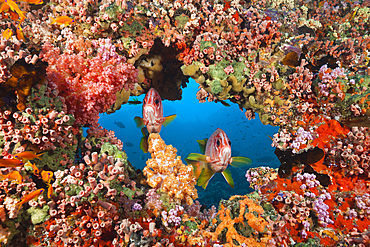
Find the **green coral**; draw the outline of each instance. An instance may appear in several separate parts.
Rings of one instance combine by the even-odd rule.
[[[34,225],[42,223],[46,221],[49,217],[49,206],[45,205],[44,204],[43,208],[34,207],[30,207],[27,211],[31,216],[31,220]]]
[[[123,26],[122,29],[125,31],[130,33],[134,36],[141,35],[141,31],[145,28],[144,27],[140,22],[136,20],[131,17],[130,20],[126,21]]]
[[[114,144],[108,143],[110,142],[105,142],[101,147],[99,156],[103,154],[104,153],[108,155],[109,156],[114,156],[112,157],[117,158],[121,159],[122,162],[125,163],[127,162],[127,155],[124,151],[120,151],[118,147]]]
[[[370,101],[370,89],[368,89],[364,91],[363,89],[365,88],[369,88],[370,82],[370,76],[366,75],[356,75],[358,76],[350,77],[343,82],[343,79],[337,79],[337,81],[342,81],[340,82],[343,88],[342,90],[349,93],[346,93],[344,98],[343,101],[341,101],[337,102],[337,105],[342,109],[341,113],[343,116],[347,116],[352,113],[348,110],[352,104],[356,105],[356,104],[363,109],[367,109],[369,107],[367,103]],[[347,81],[351,80],[351,79],[355,81],[355,85],[353,85],[347,82]],[[363,103],[359,104],[362,99]],[[361,82],[362,78],[364,80]]]
[[[180,15],[175,17],[175,19],[177,22],[177,27],[181,29],[183,29],[187,22],[188,22],[189,18],[189,17],[184,14],[182,14]]]
[[[121,7],[115,4],[110,4],[109,6],[104,9],[104,13],[100,13],[101,15],[106,13],[107,15],[108,13],[109,19],[110,19],[114,21],[117,21],[118,20],[117,15],[117,13],[122,12],[122,11]]]
[[[58,112],[62,111],[63,107],[63,101],[60,96],[58,96],[54,98],[46,96],[50,93],[46,92],[48,88],[48,84],[44,84],[39,86],[39,88],[33,87],[31,92],[32,92],[28,98],[27,104],[28,106],[29,104],[32,109],[41,109],[45,112],[48,112],[52,105],[53,107]],[[53,90],[50,94],[51,95],[53,95]]]
[[[211,41],[204,41],[202,40],[200,44],[200,49],[201,53],[204,49],[207,49],[211,47],[214,47],[216,51],[218,47],[217,48],[217,44],[216,44]]]
[[[45,166],[49,168],[54,171],[59,170],[64,170],[65,168],[64,166],[59,163],[63,160],[67,160],[62,156],[68,155],[67,156],[68,161],[70,159],[74,160],[75,155],[75,151],[77,147],[77,144],[73,144],[73,142],[70,143],[72,144],[68,144],[68,146],[64,148],[57,146],[58,147],[54,150],[47,151],[47,155],[43,155],[41,160],[35,160],[35,163],[36,167],[41,168]],[[76,138],[75,135],[74,138]]]
[[[80,191],[84,190],[84,188],[83,187],[76,184],[70,184],[68,185],[69,189],[70,190],[66,190],[66,195],[71,196],[69,197],[73,196],[78,195]]]
[[[223,90],[223,88],[220,81],[218,79],[212,80],[207,79],[206,81],[207,85],[211,87],[211,90],[212,94],[218,94],[222,92]]]
[[[218,63],[219,64],[210,65],[209,68],[208,74],[213,80],[216,79],[223,80],[221,79],[226,79],[227,75],[224,71],[224,67],[225,68],[230,65],[230,62],[226,61],[228,60],[223,59],[223,60]]]

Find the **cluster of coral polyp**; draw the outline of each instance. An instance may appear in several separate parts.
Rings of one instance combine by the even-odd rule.
[[[178,155],[177,157],[177,150],[171,145],[166,145],[159,135],[160,134],[153,133],[149,135],[149,146],[148,150],[152,156],[147,162],[147,166],[143,170],[144,175],[146,176],[148,185],[155,189],[158,189],[163,192],[168,194],[171,202],[181,203],[190,205],[193,204],[193,200],[198,198],[196,187],[195,189],[196,179],[193,173],[193,167],[190,165],[185,166]]]
[[[0,26],[0,173],[0,243],[9,246],[219,246],[369,246],[370,187],[369,183],[370,105],[370,13],[368,0],[329,1],[253,0],[215,1],[211,0],[101,1],[53,0],[43,4],[33,1],[6,1],[2,4]],[[114,112],[133,95],[141,95],[153,86],[164,99],[181,99],[181,91],[190,76],[195,79],[200,88],[196,96],[200,102],[229,100],[239,105],[250,121],[257,112],[262,123],[281,127],[271,140],[281,164],[278,169],[258,167],[249,170],[245,176],[256,192],[246,195],[236,196],[221,202],[218,210],[214,207],[207,209],[196,201],[197,193],[191,168],[181,162],[174,147],[165,144],[158,134],[149,138],[151,156],[143,173],[129,163],[121,142],[113,133],[98,126],[99,113]],[[14,158],[22,154],[31,159],[21,166]],[[43,152],[39,159],[33,159],[23,151]],[[87,136],[83,135],[83,127],[88,127]]]

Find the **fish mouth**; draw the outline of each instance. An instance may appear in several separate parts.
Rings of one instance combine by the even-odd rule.
[[[162,125],[155,124],[153,125],[150,124],[146,126],[148,132],[151,133],[160,133]]]

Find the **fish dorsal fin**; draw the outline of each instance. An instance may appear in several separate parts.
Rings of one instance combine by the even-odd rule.
[[[206,138],[202,140],[197,140],[200,150],[202,154],[205,154],[205,151],[208,140],[208,138]]]
[[[202,186],[205,190],[207,186],[210,179],[214,176],[215,172],[211,170],[207,165],[205,168],[203,168],[201,173],[198,179],[197,184],[198,186]]]
[[[172,115],[165,117],[165,119],[162,125],[165,127],[169,125],[177,116],[178,115]]]
[[[252,160],[250,158],[244,157],[232,157],[232,163],[230,165],[234,167],[238,168],[248,165],[252,163]]]
[[[228,168],[226,169],[222,172],[222,174],[229,185],[233,188],[234,188],[234,182],[230,171]]]
[[[140,128],[144,127],[144,123],[142,118],[140,117],[135,117],[134,120],[136,124],[137,127]]]
[[[188,160],[199,161],[206,162],[208,163],[206,159],[207,159],[207,156],[203,154],[194,153],[190,153],[187,158]]]

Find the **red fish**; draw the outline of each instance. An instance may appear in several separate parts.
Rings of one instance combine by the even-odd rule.
[[[200,148],[204,155],[195,153],[190,153],[186,159],[187,163],[192,164],[194,168],[194,174],[197,179],[197,185],[201,186],[205,189],[207,187],[209,180],[213,177],[215,173],[221,173],[232,188],[234,188],[234,183],[230,171],[227,167],[229,164],[235,167],[241,167],[252,163],[251,159],[244,157],[231,157],[231,144],[230,140],[224,131],[218,128],[214,133],[213,133],[209,139],[199,140],[198,141]]]
[[[147,140],[146,132],[153,133],[159,133],[162,126],[166,126],[172,122],[176,117],[176,115],[166,116],[168,117],[163,117],[163,109],[162,100],[158,92],[152,87],[147,93],[143,101],[143,118],[135,117],[134,120],[139,128],[146,126],[146,130],[142,130],[144,136],[143,139]],[[142,138],[141,147],[145,153],[145,144]],[[147,147],[146,150],[147,153]]]

